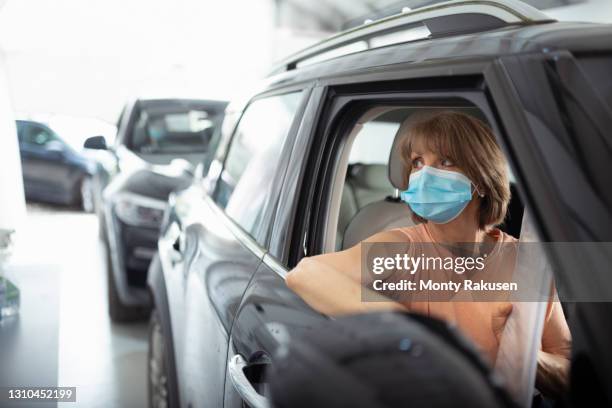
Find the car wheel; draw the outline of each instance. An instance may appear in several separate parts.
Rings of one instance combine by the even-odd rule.
[[[168,393],[168,373],[166,360],[167,356],[166,344],[158,314],[155,310],[152,313],[149,328],[149,339],[147,375],[149,406],[152,408],[165,408],[169,406]]]
[[[81,207],[85,213],[92,213],[95,211],[95,207],[94,186],[92,177],[87,176],[82,179],[80,186],[80,197]]]
[[[108,241],[106,243],[107,279],[107,286],[108,308],[111,320],[115,322],[128,322],[145,319],[148,316],[149,308],[138,306],[130,306],[123,304],[119,296],[112,267],[112,263]]]

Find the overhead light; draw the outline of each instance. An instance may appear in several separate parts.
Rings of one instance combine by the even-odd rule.
[[[401,11],[401,13],[407,13],[413,10],[409,7],[403,7]]]

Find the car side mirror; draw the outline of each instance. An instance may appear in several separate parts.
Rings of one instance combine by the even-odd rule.
[[[84,148],[89,149],[104,150],[108,150],[108,148],[104,136],[94,136],[86,139],[84,143]]]

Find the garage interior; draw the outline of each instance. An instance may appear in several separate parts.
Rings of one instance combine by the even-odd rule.
[[[105,1],[84,2],[75,0],[48,2],[40,0],[0,0],[0,75],[5,75],[8,95],[16,118],[46,122],[71,144],[80,148],[88,137],[102,135],[110,145],[115,138],[119,114],[126,101],[136,97],[165,95],[227,100],[239,98],[256,84],[280,58],[340,31],[360,25],[367,19],[377,19],[397,13],[406,7],[415,8],[431,4],[432,0],[320,0],[259,0],[252,2],[216,2],[205,0],[184,0],[174,3],[163,0]],[[113,323],[108,315],[106,266],[107,254],[100,237],[99,224],[96,214],[84,212],[73,205],[64,206],[29,200],[24,209],[26,216],[2,220],[9,214],[19,214],[22,198],[13,199],[0,189],[0,227],[9,226],[17,231],[11,256],[2,267],[3,272],[20,290],[19,319],[4,318],[0,325],[0,379],[53,384],[69,384],[78,387],[78,407],[147,407],[146,375],[148,322]],[[528,0],[530,4],[559,20],[612,23],[612,2],[605,0]],[[75,406],[69,402],[55,406]]]

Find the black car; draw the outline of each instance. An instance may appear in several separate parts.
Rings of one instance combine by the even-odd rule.
[[[326,317],[314,311],[285,285],[286,274],[304,257],[350,247],[378,231],[412,223],[408,207],[398,200],[398,159],[394,147],[397,128],[410,115],[450,109],[480,118],[492,127],[511,167],[513,196],[507,220],[500,228],[518,235],[531,224],[543,242],[606,242],[612,239],[612,193],[608,177],[612,155],[612,144],[609,131],[612,127],[612,25],[556,22],[521,2],[500,0],[483,2],[461,1],[427,6],[364,24],[298,53],[279,65],[248,103],[229,105],[219,146],[206,177],[196,177],[187,189],[172,195],[158,244],[159,256],[151,265],[148,278],[155,306],[150,325],[149,384],[151,406],[180,407],[262,407],[270,405],[265,373],[297,332],[316,326]],[[607,346],[612,340],[609,303],[577,303],[567,309],[574,340],[571,397],[576,406],[593,399],[603,406],[612,404]],[[570,293],[581,286],[587,270],[575,270],[575,260],[608,266],[612,254],[594,247],[549,253],[558,286]],[[597,268],[589,271],[589,282],[608,282]],[[600,292],[612,297],[611,285],[598,285]],[[531,217],[522,217],[526,207]]]
[[[123,110],[117,125],[118,131],[115,145],[109,149],[116,157],[116,171],[102,193],[102,202],[99,214],[101,236],[107,248],[108,288],[108,300],[110,317],[116,321],[129,321],[147,316],[150,300],[146,284],[147,271],[152,258],[156,251],[156,244],[163,213],[169,193],[189,184],[195,168],[209,160],[208,152],[217,142],[226,102],[210,100],[170,99],[138,99],[127,104]],[[86,139],[85,148],[107,149],[104,137]]]
[[[80,206],[85,212],[93,212],[95,208],[95,183],[97,183],[97,175],[101,166],[93,159],[74,150],[49,127],[43,123],[27,120],[16,120],[17,127],[25,192],[27,200],[40,201],[59,204]]]

